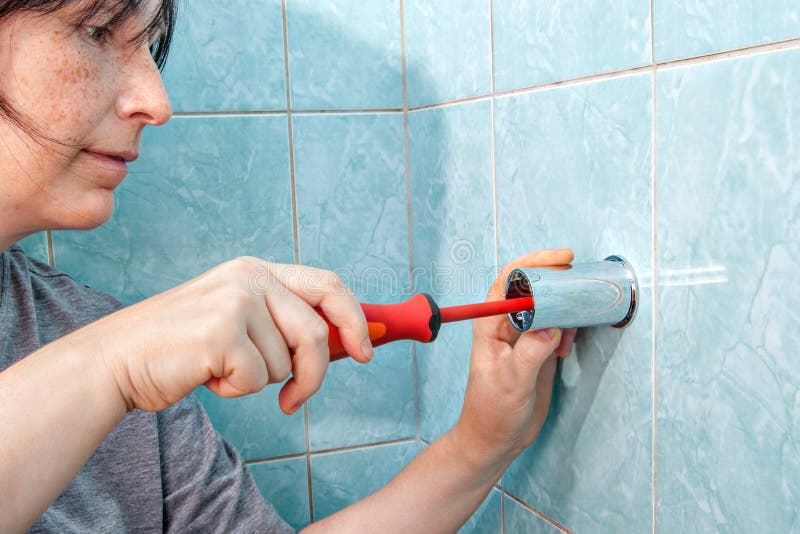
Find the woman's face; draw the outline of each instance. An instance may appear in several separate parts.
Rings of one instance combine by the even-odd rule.
[[[7,120],[0,120],[0,209],[3,213],[1,225],[14,224],[19,236],[47,228],[91,228],[103,223],[111,216],[114,204],[112,192],[127,175],[126,163],[138,157],[141,133],[145,125],[161,125],[170,118],[171,107],[158,70],[149,52],[149,42],[131,44],[131,40],[149,23],[159,4],[154,0],[146,3],[143,10],[109,32],[102,29],[109,15],[100,14],[83,26],[75,26],[75,14],[84,2],[76,0],[75,5],[44,16],[33,13],[16,14],[0,22],[0,94],[25,121],[56,142],[31,137]],[[1,228],[2,233],[10,235],[9,228]]]

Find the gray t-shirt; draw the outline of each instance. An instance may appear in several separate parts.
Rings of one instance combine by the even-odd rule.
[[[263,499],[237,451],[216,433],[198,401],[191,396],[158,413],[133,411],[107,436],[72,482],[31,528],[31,532],[277,532],[294,532]],[[77,283],[66,274],[26,256],[21,248],[15,245],[0,254],[0,371],[48,343],[121,308],[121,304],[112,297]]]

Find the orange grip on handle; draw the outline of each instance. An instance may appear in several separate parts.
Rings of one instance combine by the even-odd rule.
[[[417,294],[407,301],[395,304],[372,304],[362,303],[361,306],[367,320],[370,338],[374,347],[393,341],[404,339],[426,342],[433,341],[438,333],[440,324],[438,307],[432,298],[424,294]],[[335,361],[348,356],[342,344],[338,329],[330,323],[321,311],[317,310],[329,325],[329,341],[330,361]]]

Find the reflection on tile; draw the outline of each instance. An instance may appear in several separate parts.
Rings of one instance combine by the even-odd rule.
[[[281,0],[231,0],[224,2],[209,0],[193,0],[180,3],[178,22],[164,76],[165,84],[172,100],[175,111],[225,111],[286,110],[286,94],[283,31]]]
[[[351,114],[347,115],[297,115],[294,122],[300,255],[302,263],[336,271],[362,302],[399,302],[409,297],[409,265],[403,123],[402,114]],[[413,360],[408,342],[377,349],[375,358],[367,365],[339,362],[330,367],[324,383],[324,394],[312,397],[309,406],[311,440],[315,449],[366,443],[415,435]]]
[[[307,464],[305,457],[273,461],[247,465],[250,470],[263,497],[274,506],[281,517],[294,528],[299,530],[310,523],[309,512],[309,502]]]
[[[651,214],[651,75],[638,75],[501,98],[496,107],[498,217],[501,263],[533,249],[572,246],[578,261],[594,261],[615,253],[627,257],[640,274],[649,274],[652,265]],[[503,481],[508,490],[559,522],[579,531],[650,529],[652,509],[652,454],[651,409],[652,363],[651,296],[648,287],[643,287],[638,315],[629,328],[622,330],[607,328],[584,329],[579,333],[576,356],[582,372],[557,377],[550,417],[536,442],[511,466]]]
[[[495,274],[492,163],[491,102],[484,101],[410,113],[409,120],[415,291],[431,294],[440,306],[464,304],[483,300]],[[471,323],[444,324],[435,343],[417,345],[420,423],[421,437],[431,442],[454,424],[461,410],[469,367],[471,340]]]
[[[641,0],[601,0],[588,3],[565,0],[494,0],[493,5],[495,90],[500,91],[629,68],[649,64],[651,60],[649,3]]]
[[[141,158],[130,167],[130,174],[116,193],[116,213],[108,223],[93,231],[64,231],[55,233],[56,257],[60,268],[73,274],[77,280],[112,294],[128,305],[179,284],[226,260],[245,254],[287,262],[293,260],[293,246],[286,118],[282,116],[233,117],[177,117],[163,127],[145,129]]]
[[[288,38],[292,105],[293,109],[364,109],[403,108],[403,92],[399,2],[395,0],[373,0],[369,2],[354,0],[335,0],[328,2],[313,0],[287,0]]]
[[[499,534],[502,532],[501,505],[502,494],[496,489],[492,489],[489,494],[481,505],[462,527],[459,531],[459,534]]]
[[[702,531],[789,532],[797,529],[797,503],[800,499],[800,426],[799,308],[800,291],[795,280],[800,251],[796,237],[800,231],[800,106],[796,96],[800,81],[800,51],[793,50],[664,71],[658,74],[658,252],[659,256],[658,413],[658,494],[657,524],[666,531],[695,530]],[[671,283],[661,287],[661,277],[666,272]]]
[[[694,56],[793,38],[800,37],[800,4],[795,0],[763,0],[759,2],[736,0],[708,0],[701,2],[694,0],[653,1],[654,45],[656,62]]]
[[[504,495],[504,513],[505,533],[510,534],[561,534],[563,531],[537,515],[525,508],[516,501]]]
[[[416,441],[337,452],[312,455],[311,460],[313,498],[314,502],[315,520],[321,519],[367,496],[385,485],[406,465],[415,457],[419,449]]]
[[[435,2],[424,0],[406,0],[404,4],[405,44],[407,71],[408,105],[413,107],[491,93],[491,72],[490,3],[483,0],[439,0]]]
[[[48,263],[48,257],[46,237],[46,233],[42,231],[31,235],[19,241],[17,245],[21,246],[27,255],[31,258],[35,259],[44,263]]]
[[[271,384],[258,393],[235,399],[221,398],[203,387],[195,391],[196,395],[203,405],[215,429],[236,448],[246,460],[252,460],[303,452],[305,451],[305,435],[302,409],[290,417],[282,413],[278,406],[278,395],[282,384]]]

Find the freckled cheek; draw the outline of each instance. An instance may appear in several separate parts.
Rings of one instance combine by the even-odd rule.
[[[89,58],[78,55],[74,57],[64,57],[60,63],[52,67],[50,83],[44,83],[39,85],[38,108],[42,116],[43,129],[51,136],[68,143],[78,143],[98,125],[108,108],[108,87],[104,84],[101,69],[92,63]]]

